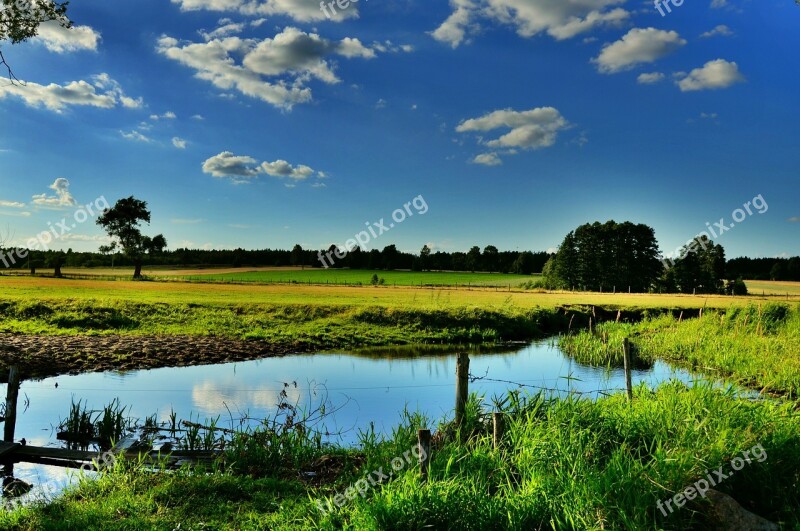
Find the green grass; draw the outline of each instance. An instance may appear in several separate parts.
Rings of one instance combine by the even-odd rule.
[[[468,343],[531,339],[555,332],[565,327],[568,318],[556,309],[486,309],[457,307],[438,309],[420,309],[386,308],[377,306],[273,305],[235,305],[227,306],[184,304],[162,304],[101,301],[46,301],[26,302],[22,301],[0,302],[0,333],[12,333],[58,335],[208,335],[238,339],[257,339],[288,347],[323,348],[412,344],[417,343]]]
[[[702,497],[666,517],[655,506],[722,466],[729,471],[731,459],[760,444],[766,458],[753,461],[714,488],[733,496],[744,507],[789,529],[800,529],[800,419],[791,404],[736,399],[732,393],[705,386],[688,388],[677,382],[663,385],[655,391],[638,387],[632,405],[622,395],[593,400],[574,398],[556,400],[512,394],[502,405],[507,414],[507,431],[500,449],[492,447],[490,427],[484,423],[488,410],[472,399],[463,433],[465,439],[435,437],[429,481],[422,485],[415,464],[402,468],[394,477],[326,514],[316,508],[376,469],[391,470],[391,462],[415,445],[417,427],[434,427],[419,415],[406,415],[387,441],[364,434],[360,448],[345,451],[305,446],[301,439],[289,447],[297,458],[285,457],[280,467],[244,467],[245,475],[232,470],[174,473],[145,471],[131,463],[122,463],[96,481],[83,481],[75,490],[51,502],[0,514],[0,528],[26,530],[89,529],[129,530],[160,529],[309,529],[412,530],[421,529],[694,530],[709,529],[707,504]],[[317,486],[298,481],[298,474],[327,453],[345,463],[331,481]],[[263,459],[257,448],[250,448],[257,465]],[[440,424],[439,433],[450,431]]]
[[[370,285],[373,274],[383,279],[386,285],[399,286],[467,286],[516,287],[526,282],[540,277],[540,275],[524,275],[489,273],[382,271],[335,269],[297,269],[293,270],[277,270],[216,274],[189,275],[180,277],[185,280],[198,281],[265,283],[300,283],[346,285]]]
[[[619,365],[621,361],[623,337],[630,336],[637,357],[646,361],[662,359],[711,375],[717,375],[746,386],[796,399],[800,394],[800,305],[792,305],[771,303],[730,309],[724,312],[708,311],[700,318],[679,320],[672,315],[664,315],[643,321],[635,325],[609,322],[602,324],[591,333],[586,331],[560,338],[560,346],[579,360],[602,365],[609,363]]]

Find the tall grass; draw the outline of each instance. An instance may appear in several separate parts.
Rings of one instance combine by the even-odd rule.
[[[794,399],[800,396],[800,305],[767,304],[728,309],[724,311],[708,311],[697,319],[680,319],[670,315],[654,317],[633,325],[609,322],[600,325],[591,333],[587,331],[559,338],[559,345],[580,361],[589,361],[599,364],[620,362],[622,337],[630,336],[635,351],[642,360],[663,359],[707,374],[723,377],[749,387]]]
[[[322,449],[296,431],[244,435],[233,449],[241,455],[237,466],[220,471],[145,472],[134,467],[118,466],[95,482],[86,482],[60,500],[0,515],[0,528],[30,529],[91,528],[116,529],[184,528],[245,529],[530,529],[701,530],[710,528],[707,500],[699,498],[665,517],[655,504],[672,496],[757,443],[763,446],[768,459],[753,462],[714,488],[729,494],[747,509],[791,529],[800,527],[800,417],[792,404],[742,399],[730,392],[703,385],[692,387],[673,381],[653,390],[637,387],[632,404],[621,395],[594,400],[572,397],[562,399],[516,393],[499,402],[507,417],[507,432],[499,448],[493,447],[488,417],[490,406],[472,396],[461,438],[450,431],[447,421],[440,424],[434,438],[429,482],[422,483],[414,463],[330,511],[320,511],[316,502],[330,499],[376,469],[391,470],[391,461],[414,446],[418,427],[432,427],[431,419],[407,412],[391,435],[382,438],[371,429],[362,434],[359,449]],[[347,461],[333,477],[308,480],[306,472],[339,455]]]

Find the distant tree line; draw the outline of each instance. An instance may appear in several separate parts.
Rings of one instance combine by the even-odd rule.
[[[800,256],[788,258],[751,258],[747,257],[735,258],[727,262],[727,268],[730,275],[743,278],[757,280],[800,281]]]
[[[296,244],[292,250],[271,249],[253,250],[238,249],[228,250],[209,250],[180,248],[174,251],[155,249],[151,252],[132,255],[105,248],[106,252],[56,251],[44,251],[30,250],[26,260],[17,262],[10,267],[20,269],[48,267],[53,268],[109,267],[113,266],[128,267],[160,265],[159,266],[187,267],[213,265],[230,267],[281,266],[299,266],[313,268],[323,268],[319,255],[336,248],[317,250],[306,250]],[[366,251],[356,248],[340,260],[336,260],[332,267],[375,270],[446,270],[526,274],[541,273],[545,263],[551,255],[545,252],[515,251],[499,251],[495,246],[489,245],[482,250],[476,246],[465,252],[432,251],[425,245],[418,255],[401,251],[393,244],[383,248]]]

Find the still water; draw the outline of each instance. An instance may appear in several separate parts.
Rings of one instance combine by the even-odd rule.
[[[285,388],[290,402],[311,408],[326,399],[328,410],[336,413],[325,418],[324,428],[332,434],[327,441],[348,445],[357,443],[359,430],[367,430],[372,423],[376,432],[390,433],[404,409],[426,413],[434,422],[452,415],[454,400],[456,350],[441,347],[421,349],[417,347],[285,356],[254,361],[216,365],[159,369],[122,373],[114,372],[63,376],[22,383],[16,432],[17,439],[26,438],[29,445],[61,447],[55,435],[59,420],[66,417],[72,401],[83,400],[90,409],[101,409],[115,398],[129,408],[125,415],[140,419],[156,414],[159,421],[166,421],[173,410],[179,419],[200,421],[219,417],[218,426],[229,427],[242,417],[259,418],[273,415],[281,391]],[[623,370],[591,367],[577,363],[561,352],[549,340],[492,352],[470,351],[470,374],[486,377],[470,384],[470,391],[482,394],[488,399],[518,386],[508,382],[559,390],[597,393],[625,388]],[[15,476],[35,486],[27,498],[53,496],[73,480],[76,472],[52,467],[21,463],[15,466]],[[673,378],[688,382],[694,377],[687,372],[657,361],[651,369],[633,371],[633,384],[645,382],[651,387]],[[0,396],[5,396],[5,384],[1,384]]]

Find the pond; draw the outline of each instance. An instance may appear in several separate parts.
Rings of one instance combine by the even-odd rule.
[[[73,401],[84,400],[89,409],[101,409],[117,397],[128,408],[126,415],[140,419],[156,414],[159,421],[166,421],[173,410],[179,419],[201,422],[219,417],[218,426],[239,425],[236,420],[245,416],[258,419],[273,415],[282,390],[286,390],[288,401],[312,408],[326,395],[329,410],[336,410],[323,421],[330,434],[326,441],[348,445],[357,444],[359,431],[373,427],[377,433],[391,433],[404,409],[426,413],[434,422],[452,415],[454,402],[456,352],[463,352],[465,347],[403,347],[279,357],[227,364],[159,369],[122,373],[94,373],[26,381],[21,386],[16,434],[17,440],[24,437],[29,445],[62,447],[56,436],[58,421],[66,417]],[[558,350],[550,340],[531,344],[505,347],[495,351],[472,349],[470,353],[470,374],[486,378],[470,383],[470,391],[484,394],[487,399],[518,386],[511,382],[567,392],[589,393],[596,396],[603,392],[615,392],[625,386],[623,370],[592,367],[579,364]],[[76,472],[47,466],[20,463],[15,466],[15,476],[35,486],[25,499],[51,497],[75,479]],[[688,372],[657,361],[649,370],[633,370],[633,384],[644,382],[650,387],[672,378],[688,382],[695,378]],[[1,384],[0,396],[5,396],[6,384]]]

